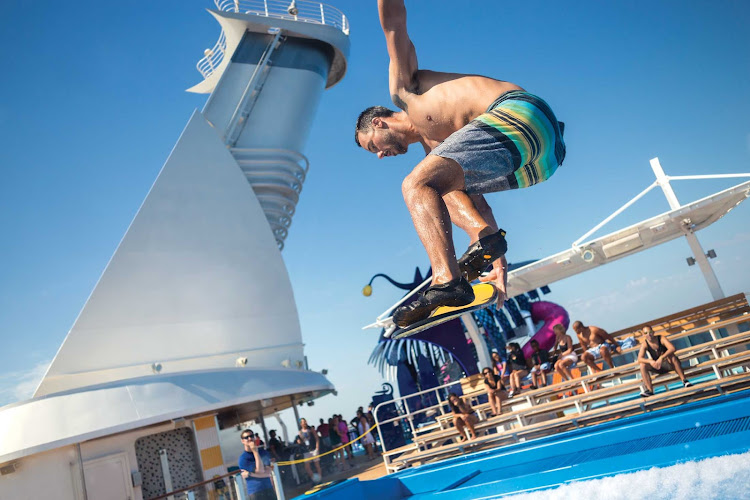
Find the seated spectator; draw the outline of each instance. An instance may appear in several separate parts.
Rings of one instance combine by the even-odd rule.
[[[532,384],[532,388],[535,389],[546,386],[546,373],[550,370],[549,353],[545,350],[540,350],[539,343],[535,340],[531,340],[530,343],[533,351],[531,356],[532,366],[531,370]]]
[[[686,378],[682,369],[680,360],[675,353],[676,349],[672,343],[664,336],[656,336],[651,326],[645,326],[642,330],[644,335],[638,357],[642,379],[647,389],[641,393],[641,397],[649,397],[654,395],[651,376],[651,372],[659,374],[667,373],[673,370],[677,373],[683,383],[684,388],[693,386]],[[645,356],[649,355],[650,359]]]
[[[584,351],[581,358],[586,363],[592,373],[598,372],[602,369],[595,363],[601,356],[610,368],[614,368],[611,352],[620,352],[620,346],[611,335],[602,328],[592,325],[587,327],[580,321],[575,321],[572,326],[578,337],[581,346]]]
[[[507,392],[505,387],[498,376],[489,368],[484,368],[482,372],[483,376],[483,380],[486,387],[489,402],[492,414],[492,416],[500,415],[502,410],[502,400],[507,397]]]
[[[470,404],[462,400],[459,396],[454,393],[450,393],[448,401],[454,416],[454,424],[459,433],[459,440],[462,441],[466,440],[464,429],[468,429],[469,433],[471,439],[476,439],[476,434],[474,429],[474,425],[478,420]]]
[[[518,343],[513,342],[508,344],[508,358],[507,365],[510,370],[510,391],[508,394],[509,399],[521,391],[522,380],[528,373],[527,363],[524,355]]]
[[[245,451],[240,455],[238,462],[242,477],[245,479],[246,484],[247,498],[250,500],[275,500],[276,498],[271,481],[270,458],[265,450],[261,450],[257,447],[254,433],[250,430],[246,430],[241,433],[241,438],[243,445]]]
[[[563,380],[572,380],[573,378],[570,368],[577,363],[578,358],[574,350],[572,341],[566,332],[566,328],[561,324],[557,324],[552,327],[556,335],[555,342],[555,350],[558,358],[554,365],[555,370],[560,374]]]
[[[503,381],[506,377],[506,362],[502,360],[499,353],[497,351],[493,351],[491,355],[492,362],[493,366],[493,373]]]
[[[314,460],[304,462],[305,471],[315,484],[321,481],[322,475],[320,460],[318,457],[320,453],[320,441],[317,433],[313,427],[309,426],[305,418],[301,418],[299,435],[303,442],[306,450],[304,454],[304,458],[314,458]],[[315,466],[317,474],[312,473],[310,463],[312,462]]]

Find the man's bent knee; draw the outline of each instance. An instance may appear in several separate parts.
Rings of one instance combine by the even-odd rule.
[[[402,183],[402,194],[405,200],[408,202],[410,197],[414,195],[419,189],[425,186],[425,184],[419,176],[412,173],[405,178]]]

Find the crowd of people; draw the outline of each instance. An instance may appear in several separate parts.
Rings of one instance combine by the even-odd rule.
[[[492,366],[484,368],[482,372],[492,415],[498,415],[501,411],[501,401],[519,394],[524,387],[534,389],[547,386],[548,376],[554,370],[563,381],[574,379],[572,369],[580,360],[575,348],[580,345],[581,353],[580,359],[588,368],[590,373],[602,372],[602,366],[597,362],[601,360],[609,369],[616,366],[612,356],[637,345],[637,341],[632,336],[619,340],[615,339],[604,329],[593,325],[587,326],[580,321],[575,321],[571,326],[578,340],[577,345],[568,334],[565,326],[561,324],[554,325],[555,339],[551,351],[541,349],[538,341],[530,340],[531,356],[527,360],[520,345],[514,342],[507,343],[505,359],[496,351],[492,352]],[[641,372],[645,387],[642,395],[646,397],[653,395],[650,373],[665,373],[674,370],[686,386],[690,386],[680,366],[680,362],[675,353],[676,349],[666,337],[655,335],[651,327],[647,326],[642,329],[641,347],[637,359],[641,366]],[[467,427],[467,422],[461,425]]]
[[[273,462],[300,461],[301,467],[294,472],[300,477],[300,482],[320,483],[324,476],[356,467],[354,441],[359,442],[364,450],[364,460],[368,461],[379,457],[378,444],[372,431],[375,421],[371,410],[365,411],[363,407],[359,407],[354,418],[348,421],[339,414],[332,415],[327,421],[321,417],[317,426],[312,425],[303,417],[298,422],[298,432],[289,444],[280,438],[274,428],[268,432],[268,443],[264,443],[260,436],[250,429],[243,430],[240,436],[244,449],[238,460],[238,465],[247,487],[248,500],[276,499],[270,477]],[[286,471],[282,470],[282,476],[290,476]]]
[[[573,341],[562,324],[552,326],[556,336],[551,352],[542,349],[536,340],[530,340],[532,353],[528,361],[520,345],[514,342],[507,344],[505,360],[496,350],[491,353],[492,366],[484,368],[481,372],[492,417],[501,414],[503,401],[520,393],[523,387],[534,389],[547,386],[548,376],[553,370],[560,375],[561,381],[574,379],[571,368],[577,364],[579,360]],[[682,369],[680,360],[675,353],[676,349],[666,336],[657,336],[649,325],[641,329],[642,339],[637,357],[644,386],[641,397],[654,396],[651,374],[662,374],[675,371],[686,388],[691,386]],[[600,358],[611,368],[616,367],[611,355],[635,346],[637,342],[633,336],[617,341],[608,332],[597,326],[586,326],[579,320],[572,324],[582,351],[581,360],[590,369],[590,373],[602,372],[602,367],[596,363]],[[476,438],[474,427],[478,419],[471,405],[455,393],[450,393],[448,400],[453,416],[453,422],[459,433],[459,440]]]

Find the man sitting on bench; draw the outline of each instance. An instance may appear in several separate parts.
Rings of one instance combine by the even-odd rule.
[[[466,439],[464,429],[467,428],[471,439],[475,439],[476,437],[474,425],[478,420],[471,405],[463,400],[455,393],[450,393],[448,400],[454,416],[454,424],[459,433],[459,441],[465,441]]]
[[[683,382],[684,387],[689,387],[693,385],[687,380],[681,367],[681,362],[675,353],[676,349],[672,343],[664,336],[656,336],[651,326],[646,325],[642,330],[644,335],[638,356],[638,361],[640,364],[640,371],[646,390],[640,394],[643,397],[649,397],[654,395],[652,382],[650,371],[659,374],[664,374],[674,370]],[[645,354],[648,353],[650,360]]]

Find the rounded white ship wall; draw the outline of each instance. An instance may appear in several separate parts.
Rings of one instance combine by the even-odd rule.
[[[301,152],[307,139],[328,75],[334,55],[334,49],[326,43],[316,40],[290,36],[283,38],[271,55],[269,64],[263,69],[266,75],[256,75],[254,83],[263,83],[240,134],[232,146],[238,148],[270,148]],[[224,135],[239,103],[256,71],[266,48],[273,39],[273,35],[253,32],[246,32],[222,78],[203,111],[204,116]]]

